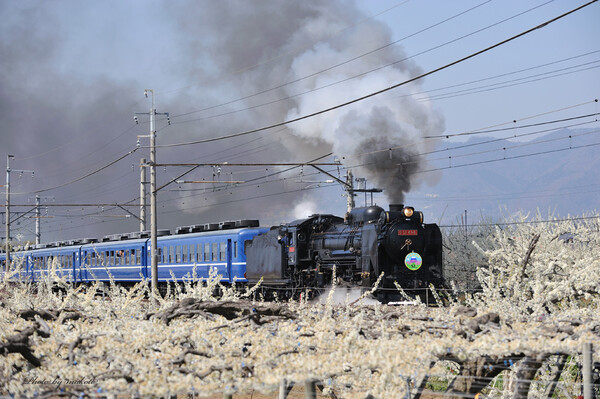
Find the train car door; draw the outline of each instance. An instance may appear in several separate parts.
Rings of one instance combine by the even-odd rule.
[[[93,257],[95,261],[95,254],[92,250],[81,250],[81,256],[79,266],[78,281],[83,282],[87,282],[87,276],[88,270],[87,270],[91,265],[91,261]]]
[[[143,278],[147,278],[146,263],[146,254],[145,256],[146,248],[146,243],[144,242],[140,245],[134,246],[131,251],[131,260],[130,265],[140,268],[136,270],[135,277],[136,281],[141,275]]]
[[[146,249],[141,253],[142,257],[142,263],[141,267],[143,276],[147,279],[151,278],[151,257],[152,255],[151,242],[150,240],[146,241],[144,248]],[[159,248],[157,248],[157,252],[160,252]]]
[[[227,272],[230,282],[232,282],[234,277],[232,273],[232,241],[233,240],[229,239],[227,241],[226,252]]]
[[[32,277],[34,272],[35,266],[33,256],[30,252],[27,256],[25,275],[24,277],[25,281],[29,281]]]
[[[79,249],[72,253],[73,259],[72,279],[72,283],[74,286],[77,282],[77,271],[79,267],[80,263],[80,253]]]

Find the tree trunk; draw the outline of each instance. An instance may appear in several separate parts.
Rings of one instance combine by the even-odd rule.
[[[562,355],[558,355],[556,362],[552,367],[552,373],[553,371],[552,379],[550,383],[547,387],[545,393],[545,397],[549,399],[553,397],[555,390],[561,375],[566,363],[568,356],[564,354],[560,354]]]
[[[518,365],[515,375],[516,382],[514,386],[513,395],[513,399],[527,399],[530,386],[538,370],[549,356],[550,355],[544,353],[533,356],[526,356]]]
[[[451,396],[444,396],[456,399],[463,399],[466,397],[471,397],[480,392],[499,374],[503,371],[509,369],[511,365],[522,359],[524,355],[514,355],[506,358],[493,358],[488,356],[484,356],[474,359],[462,362],[461,369],[459,374],[449,387],[447,393]]]

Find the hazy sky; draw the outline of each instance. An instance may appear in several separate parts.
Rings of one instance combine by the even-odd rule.
[[[412,174],[431,162],[421,155],[448,144],[424,138],[477,130],[510,122],[535,123],[599,112],[600,76],[600,5],[596,3],[518,39],[412,83],[328,113],[267,130],[208,143],[166,147],[160,145],[194,142],[257,129],[295,119],[365,96],[436,69],[512,37],[586,3],[582,1],[316,1],[160,1],[0,0],[0,162],[13,153],[12,169],[35,170],[35,178],[12,173],[13,204],[32,204],[37,193],[45,204],[139,203],[139,158],[149,158],[148,138],[140,137],[141,148],[136,150],[137,135],[148,135],[149,116],[139,115],[139,126],[133,120],[134,112],[148,112],[151,105],[143,89],[155,89],[157,112],[170,112],[171,127],[162,116],[157,117],[159,163],[230,162],[304,162],[324,156],[323,162],[333,162],[333,153],[344,165],[352,167],[355,175],[387,190],[378,202],[399,202],[416,188]],[[246,183],[172,184],[159,191],[159,224],[164,228],[224,220],[247,218],[278,224],[315,211],[342,214],[346,208],[340,185],[321,188],[330,177],[315,173],[314,168],[246,167],[198,168],[181,179],[194,180],[242,181]],[[138,230],[139,222],[119,208],[109,207],[49,207],[42,222],[43,241]],[[23,216],[12,232],[25,240],[33,238],[34,220]],[[189,168],[161,167],[158,171],[159,186],[178,176]],[[446,177],[442,171],[419,178],[432,188]],[[337,176],[346,170],[341,167],[323,166]],[[133,150],[132,154],[106,168],[102,168]],[[456,197],[457,193],[437,194]]]

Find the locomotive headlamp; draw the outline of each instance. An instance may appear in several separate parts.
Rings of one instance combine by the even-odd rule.
[[[403,209],[403,213],[405,217],[411,217],[413,215],[414,211],[414,209],[409,207]]]

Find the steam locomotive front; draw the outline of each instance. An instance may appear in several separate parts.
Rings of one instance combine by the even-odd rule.
[[[437,224],[423,224],[423,213],[402,205],[390,205],[390,211],[382,214],[380,220],[382,227],[380,239],[380,267],[385,271],[387,286],[392,286],[394,281],[405,289],[426,289],[430,283],[436,286],[442,286],[442,242],[441,233]]]

